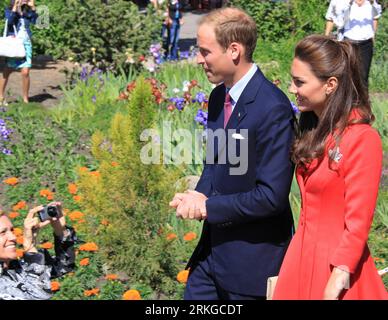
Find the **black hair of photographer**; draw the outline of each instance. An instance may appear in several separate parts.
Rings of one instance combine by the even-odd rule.
[[[12,223],[8,217],[0,211],[0,300],[45,300],[50,299],[52,295],[51,288],[51,279],[60,277],[65,274],[74,270],[75,266],[75,254],[74,245],[79,242],[74,229],[66,225],[65,218],[62,211],[62,206],[60,202],[53,202],[45,206],[39,206],[34,208],[29,211],[24,221],[23,239],[24,256],[19,260],[17,259],[16,244],[16,238]],[[51,256],[46,249],[37,249],[37,239],[39,231],[50,224],[53,230],[55,256]]]

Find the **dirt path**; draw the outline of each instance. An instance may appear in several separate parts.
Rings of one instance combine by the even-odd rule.
[[[69,62],[59,60],[55,61],[45,56],[37,56],[33,61],[32,69],[30,71],[30,101],[40,103],[47,108],[57,104],[63,96],[60,86],[61,85],[65,84],[66,80],[65,74],[61,71],[67,68],[72,68],[72,64]],[[13,72],[10,76],[6,89],[6,98],[8,102],[13,102],[21,100],[21,89],[22,81],[20,72]],[[4,66],[3,60],[0,63],[0,71],[2,71]]]

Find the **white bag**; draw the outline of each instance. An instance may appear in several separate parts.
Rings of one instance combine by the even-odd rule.
[[[0,56],[11,58],[24,58],[26,55],[26,53],[23,42],[24,42],[23,39],[18,38],[15,26],[14,25],[15,36],[6,36],[8,27],[8,22],[7,19],[5,22],[5,26],[3,36],[4,37],[0,37]]]

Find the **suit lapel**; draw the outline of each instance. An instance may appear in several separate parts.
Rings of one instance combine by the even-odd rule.
[[[225,129],[236,129],[240,123],[249,112],[249,104],[255,101],[259,88],[264,80],[264,76],[260,70],[258,69],[246,86],[243,91],[236,105],[235,106],[231,116]]]
[[[240,123],[246,116],[249,112],[249,105],[255,101],[258,91],[262,83],[265,78],[261,71],[258,69],[246,86],[243,91],[236,105],[235,106],[230,118],[225,129],[237,129]],[[225,99],[225,85],[217,98],[218,107],[219,115],[217,119],[216,124],[215,130],[223,127],[224,115],[224,109],[223,107]],[[220,145],[218,149],[218,144],[215,144],[214,149],[215,160],[217,159],[219,154],[224,151],[228,140],[228,136],[226,134],[226,139]]]

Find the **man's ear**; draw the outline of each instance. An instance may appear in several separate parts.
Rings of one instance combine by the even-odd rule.
[[[235,42],[232,42],[229,47],[230,53],[231,51],[231,56],[233,60],[238,60],[242,55],[244,50],[243,46],[239,43]]]
[[[331,95],[329,94],[334,93],[338,86],[338,79],[335,77],[330,77],[326,82],[326,95]]]

